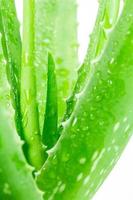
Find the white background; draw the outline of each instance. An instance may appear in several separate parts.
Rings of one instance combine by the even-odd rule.
[[[94,200],[133,200],[133,138],[132,138],[129,143],[121,158],[117,164],[114,169],[106,180],[93,199]],[[97,0],[78,0],[79,8],[78,16],[79,26],[79,30],[78,37],[80,44],[79,55],[81,63],[83,59],[87,48],[88,42],[88,36],[91,31],[94,24],[98,6]],[[19,18],[22,19],[22,0],[16,0],[17,7]]]

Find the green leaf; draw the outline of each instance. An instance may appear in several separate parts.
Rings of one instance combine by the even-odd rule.
[[[21,147],[22,149],[22,144],[19,139],[15,130],[15,126],[11,122],[11,113],[3,108],[0,103],[0,157],[0,199],[3,200],[29,200],[27,199],[39,200],[43,199],[42,197],[42,193],[38,190],[33,179],[32,174],[33,169],[28,165],[25,159]]]
[[[122,13],[113,30],[108,40],[108,42],[99,60],[93,64],[93,70],[92,70],[85,88],[80,94],[74,110],[68,121],[64,124],[64,128],[61,136],[58,142],[50,152],[49,150],[49,156],[37,180],[40,189],[44,191],[44,199],[52,199],[65,200],[69,199],[78,200],[86,200],[91,199],[99,187],[103,182],[116,163],[132,134],[133,130],[133,83],[133,19],[133,7],[132,0],[128,0],[124,2],[124,7]]]
[[[106,46],[108,42],[109,37],[115,26],[116,22],[117,22],[120,8],[120,0],[100,0],[99,3],[99,8],[95,26],[92,33],[90,37],[90,42],[87,53],[85,57],[84,62],[78,71],[78,78],[73,91],[72,95],[68,98],[67,103],[67,107],[65,115],[63,121],[67,120],[69,118],[73,111],[76,103],[78,94],[80,93],[85,86],[88,81],[88,78],[91,74],[91,70],[93,70],[93,62],[97,61],[100,57],[102,55],[103,51]]]
[[[6,64],[8,80],[11,86],[11,91],[12,103],[15,110],[15,120],[18,134],[23,138],[23,134],[22,121],[20,107],[20,82],[19,84],[20,78],[21,56],[21,42],[19,28],[19,23],[16,15],[16,11],[14,3],[14,0],[9,1],[7,0],[0,0],[0,32],[2,36],[2,44],[3,50],[7,65]]]
[[[44,124],[42,138],[42,140],[45,146],[49,149],[54,146],[54,145],[58,138],[57,132],[58,116],[58,110],[57,93],[57,86],[56,79],[55,68],[55,64],[52,56],[49,52],[48,59],[48,72],[47,89],[47,93],[46,108]]]
[[[36,170],[40,169],[45,160],[45,150],[43,147],[41,140],[40,130],[39,125],[39,119],[38,106],[36,98],[36,79],[35,75],[34,54],[34,50],[35,46],[34,39],[35,41],[34,28],[34,18],[35,10],[34,12],[35,5],[35,1],[33,0],[24,0],[23,5],[24,10],[23,17],[23,36],[22,57],[21,78],[21,109],[23,121],[24,134],[24,138],[26,142],[25,151],[25,153],[30,164],[35,167]]]
[[[37,188],[35,184],[35,182],[32,176],[33,168],[30,167],[27,163],[23,154],[22,149],[23,142],[21,142],[19,136],[18,136],[16,131],[13,117],[14,113],[14,109],[12,107],[11,101],[12,97],[10,93],[10,87],[6,74],[6,64],[5,59],[3,53],[1,42],[0,43],[0,199],[3,200],[26,200],[30,199],[37,200],[35,199],[41,200],[42,198],[42,194]]]
[[[36,0],[35,9],[35,61],[37,81],[37,93],[39,108],[41,129],[42,129],[44,116],[46,96],[47,64],[47,51],[52,53],[53,57],[55,58],[56,68],[57,81],[58,91],[58,118],[60,122],[62,118],[65,110],[66,105],[65,101],[67,96],[71,93],[74,83],[76,79],[76,75],[75,70],[78,64],[78,54],[77,47],[78,49],[77,36],[77,9],[76,0],[61,0]]]

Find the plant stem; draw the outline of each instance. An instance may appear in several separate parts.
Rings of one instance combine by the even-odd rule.
[[[35,4],[34,0],[24,0],[23,3],[23,7],[24,11],[23,16],[23,38],[22,59],[21,80],[21,108],[23,120],[24,134],[25,139],[26,143],[26,155],[29,162],[32,165],[37,169],[39,169],[42,165],[44,161],[44,150],[41,141],[39,126],[39,120],[38,107],[36,99],[36,82],[34,64],[34,4]]]

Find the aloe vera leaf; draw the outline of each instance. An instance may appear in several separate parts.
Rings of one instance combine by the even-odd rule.
[[[133,132],[133,92],[133,42],[133,5],[131,0],[125,1],[123,11],[113,31],[110,36],[108,43],[99,61],[94,64],[88,83],[80,95],[75,108],[71,116],[64,126],[63,132],[58,142],[50,152],[49,150],[49,156],[40,174],[37,179],[37,182],[40,189],[44,191],[44,199],[65,200],[69,199],[78,200],[86,200],[91,199],[99,187],[103,182],[114,166],[128,142]]]
[[[67,108],[64,117],[63,121],[67,120],[70,116],[72,113],[76,103],[77,99],[78,93],[80,93],[85,85],[88,81],[88,77],[92,67],[93,67],[93,64],[91,62],[93,59],[93,62],[98,59],[101,55],[104,49],[108,42],[109,36],[111,33],[111,32],[115,26],[116,22],[117,21],[120,9],[120,0],[100,0],[99,3],[99,8],[97,17],[95,25],[92,33],[90,39],[90,43],[83,63],[79,69],[78,72],[78,78],[75,85],[74,89],[71,95],[67,100]]]
[[[2,36],[2,42],[3,50],[6,61],[7,74],[8,80],[11,86],[11,91],[12,103],[15,110],[15,120],[18,134],[23,138],[23,132],[20,107],[20,82],[19,84],[20,77],[21,57],[21,42],[19,28],[19,23],[17,18],[16,13],[15,5],[13,0],[10,1],[6,0],[1,0],[0,3],[0,32]]]
[[[74,83],[76,79],[75,70],[78,63],[78,53],[77,48],[78,50],[77,37],[77,9],[76,0],[45,0],[36,0],[36,5],[35,30],[36,28],[35,35],[36,35],[35,40],[35,55],[36,61],[35,59],[37,82],[37,89],[38,93],[37,93],[39,108],[41,129],[42,129],[44,116],[46,96],[47,64],[47,51],[51,52],[55,59],[56,65],[56,70],[58,90],[58,102],[59,108],[58,112],[59,120],[60,121],[64,113],[65,107],[66,107],[65,100],[72,90]]]
[[[32,199],[37,200],[35,199],[41,200],[42,198],[42,194],[37,188],[33,179],[32,174],[33,169],[28,165],[23,155],[22,148],[22,143],[19,138],[19,137],[16,132],[13,115],[14,115],[14,110],[11,103],[10,85],[7,79],[6,70],[6,65],[5,58],[3,52],[2,45],[0,39],[0,199],[3,200],[19,200],[17,199],[24,200]]]
[[[15,126],[12,126],[11,120],[9,116],[12,115],[8,112],[10,111],[4,110],[1,105],[0,108],[0,139],[0,199],[3,200],[19,200],[17,199],[24,200],[32,199],[35,200],[39,200],[43,199],[41,191],[38,190],[33,179],[32,175],[32,171],[33,169],[27,164],[22,151],[22,145],[19,139],[15,130]]]
[[[44,162],[45,158],[44,149],[42,145],[41,140],[39,125],[39,120],[38,107],[36,97],[36,80],[35,76],[34,55],[34,37],[35,39],[34,32],[34,11],[35,1],[33,0],[24,0],[23,3],[24,12],[23,15],[24,16],[23,21],[23,40],[22,55],[22,59],[21,80],[21,109],[23,122],[24,134],[24,138],[26,142],[26,146],[25,150],[27,158],[30,164],[34,166],[37,170],[41,167]]]
[[[49,149],[54,146],[54,145],[57,140],[57,136],[56,131],[57,133],[58,115],[58,111],[57,94],[57,86],[56,79],[55,68],[55,64],[52,56],[49,52],[48,57],[48,72],[47,89],[47,93],[46,108],[44,124],[42,137],[42,141],[47,148],[48,149]]]

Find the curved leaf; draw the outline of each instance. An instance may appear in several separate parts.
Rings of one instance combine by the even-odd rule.
[[[30,164],[36,168],[37,170],[40,169],[43,164],[45,160],[45,150],[43,147],[41,140],[40,130],[39,123],[39,119],[38,106],[36,98],[36,79],[35,75],[34,54],[34,50],[35,46],[34,41],[35,40],[34,29],[35,20],[34,17],[35,1],[33,0],[24,0],[23,5],[24,9],[23,20],[23,36],[22,57],[21,78],[21,109],[23,122],[24,134],[24,138],[26,143],[25,148],[25,153]]]
[[[99,187],[105,179],[119,158],[133,132],[133,92],[133,42],[133,7],[132,0],[126,0],[123,11],[121,16],[110,36],[108,43],[101,57],[94,65],[87,85],[79,96],[76,106],[71,116],[64,126],[64,129],[60,138],[54,148],[49,151],[49,156],[37,180],[38,185],[44,192],[44,199],[52,199],[65,200],[69,199],[78,200],[82,199],[85,200],[91,199]]]
[[[19,23],[16,14],[16,12],[14,0],[9,1],[7,0],[0,0],[0,32],[2,36],[2,45],[4,54],[7,64],[7,75],[9,82],[11,86],[11,91],[12,103],[15,110],[15,118],[17,130],[18,134],[23,138],[23,134],[22,121],[20,105],[20,82],[19,84],[20,78],[21,56],[21,42],[19,28]]]
[[[42,197],[42,193],[38,190],[33,179],[32,174],[32,170],[33,170],[27,163],[24,157],[22,150],[22,145],[19,139],[15,130],[15,126],[11,123],[10,113],[6,110],[2,108],[1,103],[0,105],[0,157],[0,199],[3,200],[19,200],[17,199],[24,200],[32,199],[35,200],[39,200],[43,199]]]
[[[42,140],[47,149],[49,149],[54,146],[54,145],[58,138],[57,132],[58,116],[58,110],[57,93],[57,86],[56,79],[55,68],[55,64],[52,56],[49,52],[48,59],[48,72],[47,89],[47,93],[46,108],[44,124],[42,138]]]
[[[99,3],[99,9],[96,21],[95,26],[92,33],[90,38],[90,42],[86,56],[84,62],[78,71],[78,78],[73,91],[72,95],[68,98],[67,102],[67,106],[66,113],[65,113],[63,121],[67,120],[69,118],[73,111],[76,103],[78,94],[80,93],[87,83],[89,79],[88,77],[90,76],[92,68],[93,68],[93,62],[95,62],[99,59],[103,52],[108,42],[109,37],[111,33],[114,28],[118,18],[120,7],[120,0],[100,0]]]
[[[76,75],[75,71],[77,67],[78,63],[78,53],[77,48],[78,50],[77,37],[77,9],[76,0],[36,0],[35,9],[35,61],[37,81],[37,94],[39,107],[40,119],[41,130],[42,130],[44,114],[45,109],[46,91],[47,85],[46,87],[47,73],[47,52],[51,52],[55,59],[57,80],[58,92],[58,116],[60,122],[62,118],[65,110],[66,105],[65,101],[67,96],[71,93],[74,83],[76,79]]]
[[[13,117],[14,113],[14,109],[12,107],[11,100],[12,98],[10,92],[10,86],[7,79],[6,72],[6,64],[1,45],[1,42],[0,44],[0,199],[3,200],[26,200],[30,199],[37,200],[35,199],[41,200],[42,198],[42,194],[37,188],[34,180],[32,174],[33,169],[28,165],[24,157],[22,150],[22,143],[16,131]]]

